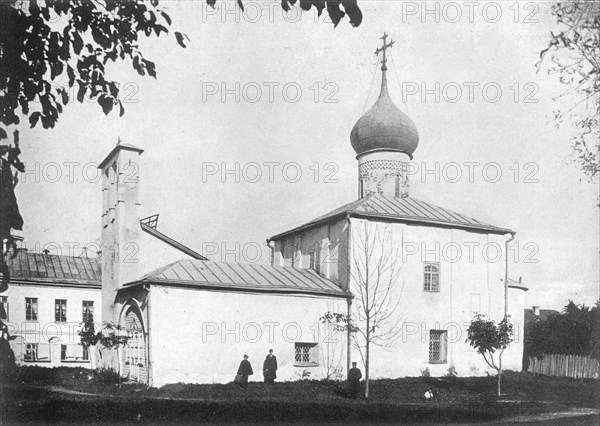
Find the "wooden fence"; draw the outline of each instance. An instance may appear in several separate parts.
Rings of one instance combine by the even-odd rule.
[[[536,374],[541,374],[551,376],[559,376],[577,378],[594,378],[596,379],[600,377],[600,362],[599,360],[583,356],[558,354],[545,354],[540,358],[529,358],[529,365],[528,372]]]

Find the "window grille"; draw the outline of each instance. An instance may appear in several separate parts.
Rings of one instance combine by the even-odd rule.
[[[295,345],[295,365],[318,365],[317,348],[317,343],[301,343],[297,342]]]
[[[447,331],[443,330],[430,330],[429,355],[429,363],[445,363],[447,360]]]

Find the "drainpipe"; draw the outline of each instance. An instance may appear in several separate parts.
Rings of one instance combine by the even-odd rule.
[[[346,291],[348,294],[347,302],[348,312],[347,311],[348,319],[347,342],[347,376],[350,370],[351,362],[351,346],[352,338],[351,331],[352,325],[351,318],[352,310],[351,310],[353,299],[354,297],[350,291],[351,258],[351,227],[350,214],[346,213],[346,218],[348,225],[348,236],[347,263],[347,274]],[[338,249],[338,264],[340,260],[339,251],[339,246]]]
[[[351,309],[353,300],[353,296],[350,294],[347,298],[348,315],[348,319],[347,342],[347,376],[350,369],[351,363],[351,343],[352,339],[351,332]]]
[[[147,340],[147,352],[148,386],[152,387],[153,383],[153,373],[152,350],[152,338],[151,317],[152,313],[151,304],[151,296],[150,285],[148,284],[146,289],[148,293],[147,294],[147,305],[146,309],[147,313],[147,331],[148,335]]]
[[[515,232],[511,232],[510,237],[505,243],[505,268],[504,291],[504,319],[507,319],[508,313],[508,246],[510,242],[514,240],[515,236]]]

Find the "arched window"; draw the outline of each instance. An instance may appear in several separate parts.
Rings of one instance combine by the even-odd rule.
[[[439,263],[426,263],[424,267],[424,291],[435,292],[439,292],[440,270]]]

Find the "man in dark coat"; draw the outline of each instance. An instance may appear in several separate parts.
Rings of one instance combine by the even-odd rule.
[[[362,376],[361,370],[357,368],[357,363],[352,361],[352,367],[348,373],[348,380],[349,394],[352,398],[356,399],[358,394],[360,391],[360,380]]]
[[[238,369],[237,374],[240,378],[239,384],[242,388],[247,389],[248,385],[248,376],[253,375],[253,371],[250,363],[248,360],[248,355],[245,354],[243,359],[240,364]]]
[[[268,354],[263,364],[263,368],[264,382],[273,385],[276,378],[277,364],[277,359],[275,355],[273,355],[273,349],[270,349]]]

